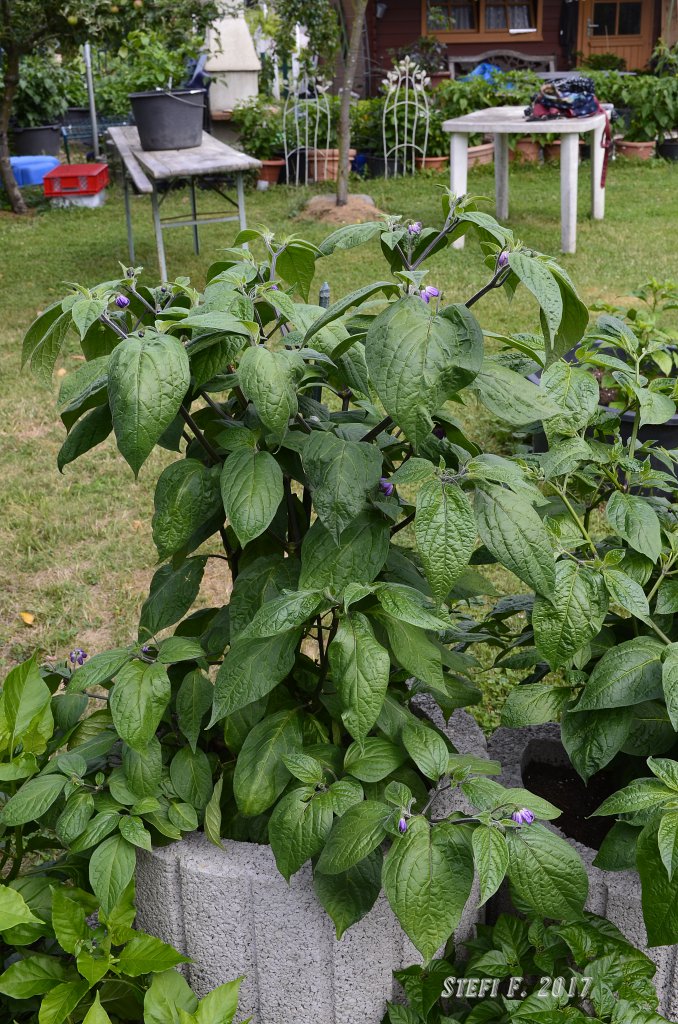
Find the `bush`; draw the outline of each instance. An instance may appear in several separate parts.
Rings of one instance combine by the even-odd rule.
[[[82,102],[86,102],[86,88],[77,63],[63,63],[57,60],[54,54],[47,52],[23,58],[20,63],[20,74],[13,107],[13,114],[16,125],[20,127],[35,127],[59,123],[68,105],[78,105]]]

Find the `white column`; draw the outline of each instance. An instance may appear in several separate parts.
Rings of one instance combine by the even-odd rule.
[[[467,191],[468,165],[468,135],[464,133],[452,132],[450,138],[450,188],[453,194],[459,197],[464,195]],[[465,239],[463,235],[451,244],[457,249],[463,249]]]
[[[604,122],[600,127],[595,129],[591,134],[591,215],[594,220],[603,220],[605,212],[605,188],[601,184],[605,154],[603,146],[605,127]]]
[[[561,140],[561,219],[562,225],[561,242],[561,250],[565,253],[574,253],[576,249],[578,166],[579,152],[579,134],[576,132],[562,133]]]
[[[507,134],[497,133],[494,138],[495,183],[496,203],[496,216],[499,221],[507,221],[509,214],[509,139]]]

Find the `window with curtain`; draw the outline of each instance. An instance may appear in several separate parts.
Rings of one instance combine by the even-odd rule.
[[[427,0],[426,31],[433,33],[467,34],[476,33],[479,38],[507,35],[510,31],[532,31],[538,28],[539,2],[519,0],[473,0],[463,3],[458,0]]]

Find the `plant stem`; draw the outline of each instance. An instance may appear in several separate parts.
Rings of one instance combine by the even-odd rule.
[[[199,389],[199,394],[216,413],[220,418],[229,423],[234,423],[233,419],[226,413],[218,403],[214,401],[204,389]]]
[[[393,536],[397,533],[403,529],[413,521],[415,517],[415,513],[411,513],[398,523],[390,528],[390,535]]]
[[[568,498],[564,490],[560,490],[556,489],[572,518],[576,524],[585,540],[586,540],[595,558],[598,559],[598,553],[594,543],[587,529]]]
[[[380,433],[389,427],[393,422],[390,416],[387,416],[369,431],[366,435],[361,438],[361,441],[366,442],[370,442],[378,437]]]
[[[122,339],[126,339],[128,336],[125,330],[118,325],[105,313],[100,316],[101,322],[108,326]]]
[[[295,550],[299,549],[301,541],[301,534],[294,504],[294,496],[291,487],[291,482],[289,476],[284,476],[284,490],[288,514],[288,520],[289,528],[288,537],[293,543]]]
[[[465,307],[469,308],[477,302],[481,298],[490,291],[494,289],[502,286],[508,274],[505,268],[501,268],[501,270],[497,271],[491,280],[465,303]]]
[[[180,414],[185,422],[194,434],[196,439],[208,454],[215,465],[223,461],[212,445],[197,425],[188,410],[182,405],[180,409]]]

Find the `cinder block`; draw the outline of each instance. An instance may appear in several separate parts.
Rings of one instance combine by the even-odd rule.
[[[392,972],[422,959],[403,932],[383,893],[369,914],[337,940],[333,924],[314,896],[311,867],[307,864],[287,883],[277,870],[270,846],[224,840],[220,850],[198,832],[177,843],[148,852],[137,851],[137,926],[171,944],[193,959],[183,970],[198,996],[239,975],[247,976],[241,990],[240,1019],[253,1016],[258,1024],[380,1024],[387,1000],[399,998]],[[457,750],[476,753],[485,739],[456,711],[450,728]],[[478,918],[478,893],[474,889],[455,937],[456,942],[471,936]]]
[[[609,919],[625,936],[629,941],[648,955],[658,965],[654,980],[660,1001],[660,1011],[671,1021],[678,1021],[678,945],[648,948],[642,908],[640,879],[636,871],[606,872],[592,865],[597,851],[566,837],[552,821],[548,826],[578,851],[585,865],[589,880],[589,895],[585,909]],[[569,760],[560,740],[560,729],[557,724],[512,729],[500,728],[492,736],[488,745],[489,757],[502,762],[503,774],[498,780],[507,787],[524,787],[522,772],[534,760],[547,764],[569,765]],[[507,888],[503,887],[492,902],[490,914],[512,910]]]

